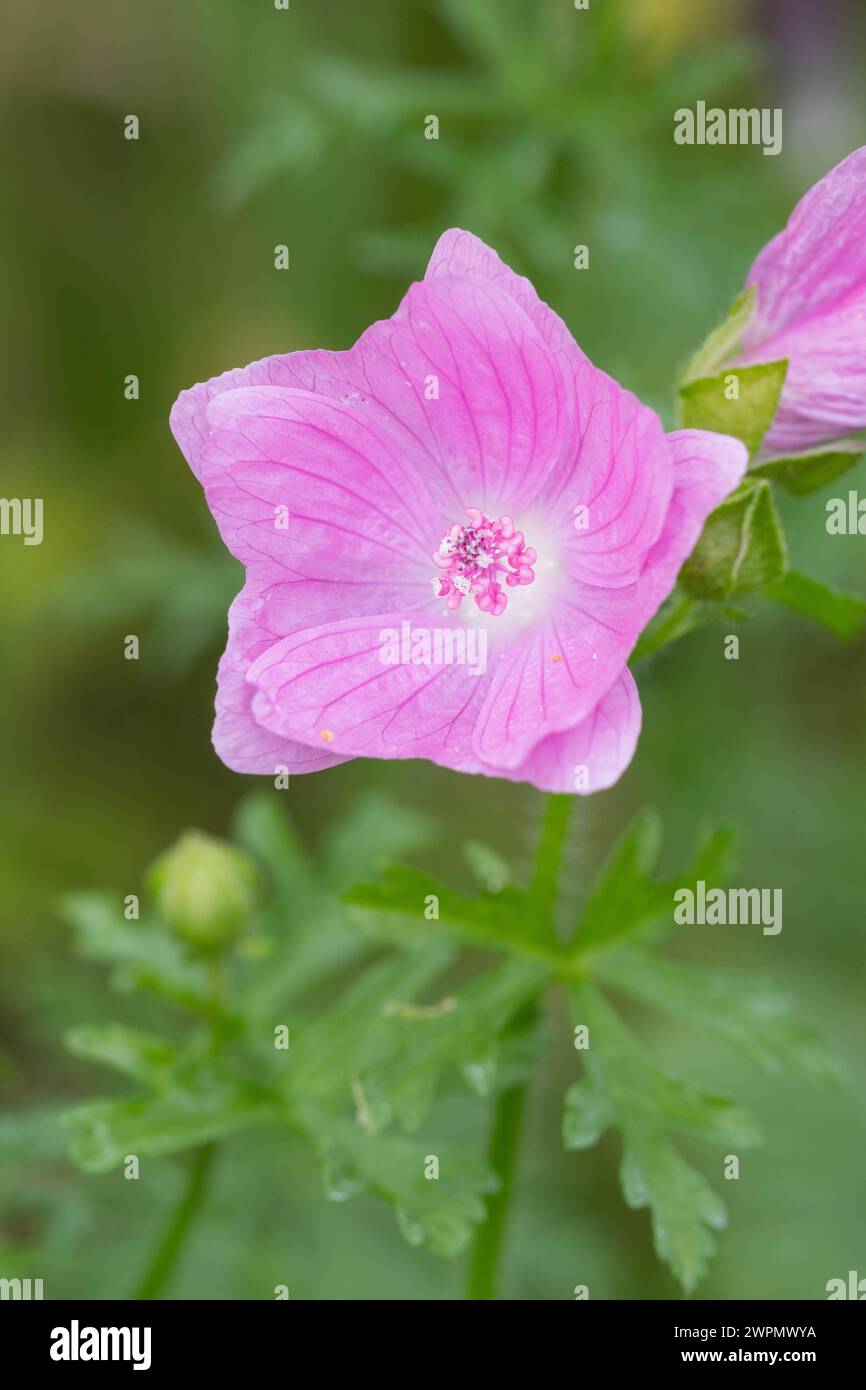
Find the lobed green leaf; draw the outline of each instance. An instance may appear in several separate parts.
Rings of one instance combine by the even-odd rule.
[[[725,1206],[700,1173],[683,1158],[670,1139],[671,1134],[694,1136],[723,1146],[759,1143],[759,1133],[749,1117],[727,1097],[665,1074],[655,1063],[598,990],[587,984],[571,990],[573,1020],[589,1028],[589,1047],[584,1053],[586,1078],[571,1088],[566,1098],[563,1137],[567,1148],[587,1148],[612,1123],[621,1134],[623,1152],[620,1173],[625,1201],[633,1208],[650,1208],[656,1250],[686,1290],[692,1291],[702,1276],[715,1245],[710,1231],[725,1225]]]

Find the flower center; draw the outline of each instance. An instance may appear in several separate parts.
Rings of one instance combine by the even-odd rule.
[[[466,510],[468,525],[453,524],[446,532],[432,558],[442,573],[432,581],[435,595],[446,599],[448,610],[459,610],[463,598],[473,594],[478,609],[493,616],[500,616],[507,608],[508,598],[503,589],[503,583],[509,587],[529,585],[536,578],[532,567],[537,559],[537,551],[526,545],[524,535],[508,515],[491,522],[478,508],[471,507]]]

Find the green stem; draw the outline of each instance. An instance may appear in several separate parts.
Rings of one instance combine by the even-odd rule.
[[[470,1300],[494,1300],[497,1296],[500,1262],[520,1143],[522,1124],[528,1096],[528,1084],[522,1083],[501,1092],[497,1100],[488,1151],[488,1163],[500,1179],[500,1189],[488,1199],[486,1219],[477,1232],[471,1255],[467,1295]]]
[[[477,1228],[470,1259],[467,1296],[471,1300],[494,1300],[497,1296],[503,1247],[521,1141],[523,1122],[528,1100],[529,1082],[523,1082],[501,1091],[496,1101],[487,1155],[488,1163],[499,1179],[499,1190],[488,1200],[486,1220]],[[560,875],[574,798],[566,795],[550,795],[547,799],[530,891],[539,913],[553,931]]]
[[[216,1150],[216,1144],[211,1143],[198,1148],[194,1153],[185,1187],[135,1294],[137,1300],[157,1299],[172,1277],[188,1234],[202,1205],[206,1191],[210,1167]]]
[[[630,661],[635,662],[655,653],[699,627],[706,619],[706,607],[688,593],[677,590],[642,633],[632,653]]]
[[[530,886],[530,896],[540,918],[550,923],[554,922],[560,875],[574,799],[572,795],[550,794],[546,800],[534,870]]]

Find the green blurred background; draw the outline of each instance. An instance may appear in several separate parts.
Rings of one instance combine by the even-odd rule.
[[[222,834],[248,782],[225,770],[210,749],[214,672],[239,571],[221,551],[199,490],[168,433],[168,409],[182,387],[274,351],[349,345],[372,319],[388,315],[445,226],[464,225],[491,242],[564,316],[587,353],[669,418],[673,373],[738,291],[752,258],[813,180],[863,140],[863,9],[857,2],[697,5],[691,0],[593,0],[587,13],[562,0],[296,0],[282,13],[268,0],[43,1],[8,11],[0,63],[4,206],[0,242],[5,335],[2,493],[45,498],[45,543],[2,537],[2,679],[0,1087],[6,1111],[90,1094],[105,1082],[61,1046],[66,1027],[123,1011],[100,972],[76,960],[54,906],[62,891],[96,885],[137,892],[144,868],[189,824]],[[771,971],[855,1072],[863,1057],[864,715],[866,653],[761,602],[741,631],[740,661],[723,660],[723,627],[687,637],[639,673],[646,722],[636,761],[617,789],[581,804],[572,866],[583,883],[636,808],[652,801],[665,813],[670,857],[684,856],[699,820],[724,814],[742,827],[742,884],[784,888],[785,929],[776,939],[745,928],[682,937],[681,956]],[[863,1095],[823,1095],[784,1077],[769,1082],[737,1057],[656,1020],[644,1024],[660,1057],[745,1100],[769,1137],[726,1190],[732,1221],[700,1297],[822,1298],[827,1279],[866,1269]],[[254,1135],[227,1145],[206,1214],[172,1287],[174,1297],[255,1297],[289,1272],[293,1298],[454,1298],[460,1272],[404,1245],[387,1210],[368,1200],[328,1205],[307,1155],[279,1136]],[[565,1028],[539,1066],[503,1292],[518,1299],[568,1298],[579,1281],[596,1297],[673,1298],[677,1286],[653,1257],[647,1215],[626,1212],[616,1182],[617,1142],[565,1156],[558,1141],[562,1094],[575,1070]],[[178,1171],[166,1158],[157,1184],[81,1176],[64,1162],[17,1174],[0,1195],[0,1274],[44,1275],[49,1297],[108,1297],[125,1291],[177,1189]],[[473,830],[522,862],[540,801],[531,788],[458,777],[428,765],[360,762],[293,783],[285,801],[312,842],[359,789],[374,786],[447,819],[451,838]],[[709,104],[784,107],[784,153],[774,160],[755,148],[679,148],[673,144],[673,110],[702,98]],[[797,568],[864,590],[863,538],[828,537],[823,526],[826,493],[782,502]],[[455,1124],[476,1125],[477,1103],[455,1101]],[[141,660],[123,660],[125,634],[141,636]],[[274,271],[273,247],[290,246],[291,270]],[[590,246],[590,270],[572,268],[575,244]],[[440,140],[423,139],[425,115],[439,116]],[[122,138],[128,113],[142,123],[138,142]],[[127,374],[140,377],[140,400],[123,399]],[[431,864],[452,874],[447,837]],[[866,488],[863,466],[844,485]]]

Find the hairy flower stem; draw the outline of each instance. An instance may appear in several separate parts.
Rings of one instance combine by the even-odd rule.
[[[467,1297],[472,1300],[494,1300],[497,1296],[500,1263],[520,1143],[523,1118],[528,1096],[528,1084],[522,1083],[502,1091],[497,1098],[487,1157],[489,1166],[496,1172],[500,1182],[499,1190],[487,1200],[487,1218],[477,1231],[472,1249],[467,1290]]]
[[[214,1142],[199,1148],[194,1152],[185,1186],[134,1297],[139,1300],[157,1299],[170,1281],[189,1232],[203,1203],[212,1161],[217,1147]]]
[[[186,1183],[172,1212],[169,1221],[138,1287],[135,1299],[146,1300],[158,1298],[171,1280],[187,1239],[205,1199],[212,1164],[218,1146],[215,1141],[195,1148],[192,1154]],[[208,973],[212,1010],[209,1023],[211,1049],[215,1055],[219,1052],[224,1024],[221,1007],[226,987],[225,960],[216,954],[210,964]]]
[[[546,799],[530,892],[533,907],[539,918],[549,926],[551,933],[555,930],[555,921],[560,879],[560,875],[570,821],[575,799],[572,795],[549,794]]]
[[[513,1191],[524,1117],[528,1100],[529,1082],[523,1082],[504,1090],[497,1096],[487,1154],[488,1164],[499,1179],[499,1190],[488,1199],[486,1219],[476,1232],[470,1259],[467,1298],[471,1300],[494,1300],[497,1296],[504,1239]],[[566,795],[549,795],[546,802],[534,871],[530,887],[534,906],[549,932],[553,935],[560,875],[574,798]]]

